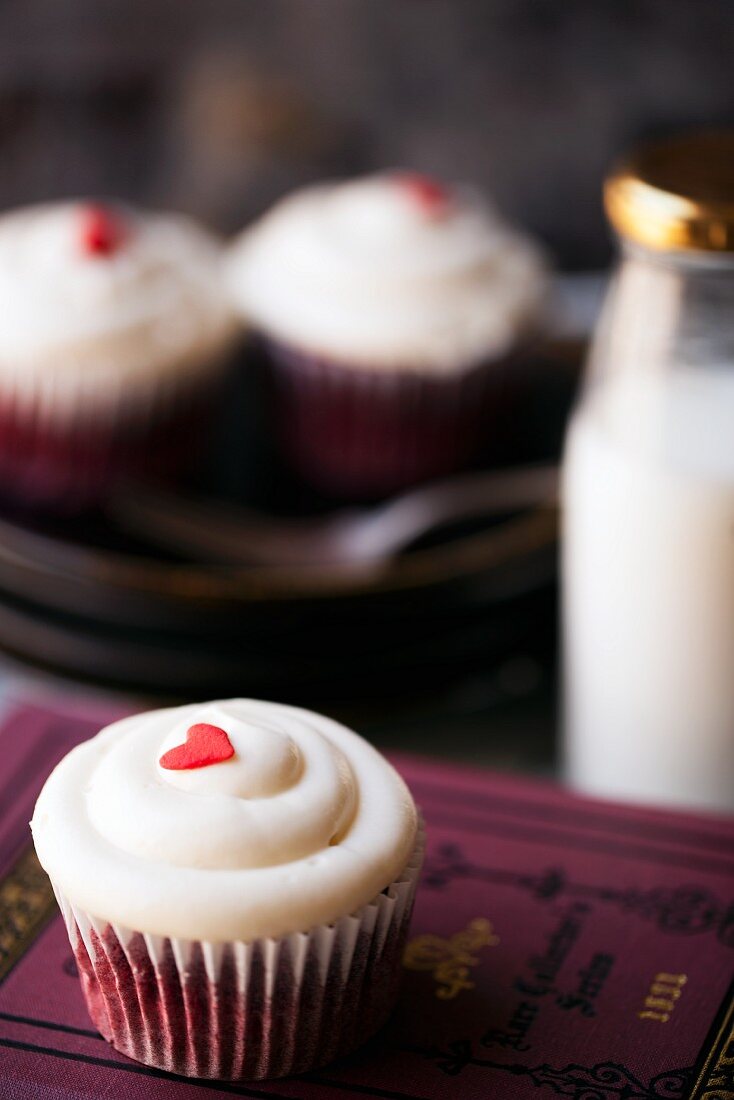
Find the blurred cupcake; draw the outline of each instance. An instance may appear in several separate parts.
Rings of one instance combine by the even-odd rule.
[[[175,467],[196,442],[200,412],[232,341],[236,325],[221,290],[221,248],[209,234],[181,216],[138,213],[123,208],[78,202],[68,202],[23,208],[0,216],[0,296],[4,305],[0,322],[0,496],[22,505],[74,511],[95,502],[114,480],[135,472],[151,473]]]
[[[475,453],[501,405],[503,367],[538,328],[544,311],[547,287],[545,264],[537,247],[523,235],[507,227],[476,193],[466,188],[450,188],[415,174],[392,172],[348,182],[308,187],[283,200],[233,243],[227,263],[227,282],[236,305],[264,340],[276,369],[282,442],[299,470],[317,486],[346,495],[379,495],[462,468]]]
[[[151,1066],[189,1076],[239,1080],[304,1072],[360,1045],[383,1023],[395,999],[424,841],[411,795],[393,768],[362,738],[326,718],[294,707],[237,699],[150,712],[117,722],[71,752],[48,778],[35,808],[32,827],[38,857],[51,879],[69,932],[90,1014],[104,1037],[121,1052]]]

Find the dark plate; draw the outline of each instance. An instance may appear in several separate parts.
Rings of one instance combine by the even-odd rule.
[[[21,658],[76,677],[173,696],[248,693],[316,703],[362,700],[426,691],[521,651],[549,655],[554,639],[556,516],[552,510],[537,510],[488,524],[453,528],[397,557],[377,577],[349,577],[338,572],[219,567],[166,557],[115,529],[102,515],[55,527],[33,525],[7,515],[0,518],[0,645]],[[229,393],[213,448],[197,488],[213,495],[300,514],[321,512],[329,506],[285,476],[253,426],[246,434],[230,410],[258,407],[250,392]],[[528,373],[507,441],[493,440],[491,462],[516,463],[556,458],[575,382],[579,349],[555,349]],[[239,375],[231,385],[244,385]]]

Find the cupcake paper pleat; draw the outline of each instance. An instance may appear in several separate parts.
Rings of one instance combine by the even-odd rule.
[[[423,857],[424,837],[421,829],[411,858],[401,875],[366,906],[330,924],[282,937],[223,944],[163,937],[140,932],[96,918],[76,907],[54,886],[76,959],[89,1012],[104,1038],[123,1054],[148,1065],[185,1076],[242,1081],[301,1073],[349,1052],[373,1034],[385,1021],[397,994],[403,952]]]

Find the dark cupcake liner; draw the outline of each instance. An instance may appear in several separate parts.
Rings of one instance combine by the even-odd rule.
[[[153,936],[101,921],[71,905],[57,889],[57,896],[67,926],[89,1012],[98,1030],[119,1052],[147,1065],[184,1076],[236,1081],[276,1077],[304,1072],[345,1054],[364,1042],[385,1022],[397,995],[402,960],[423,853],[422,834],[404,872],[368,905],[332,924],[274,939],[218,944]]]
[[[101,411],[83,406],[61,418],[48,394],[35,401],[0,392],[0,500],[19,508],[61,514],[75,514],[96,505],[115,484],[134,477],[157,478],[169,477],[189,465],[197,439],[205,433],[224,368],[220,362],[183,380],[167,379],[144,394],[120,395],[118,403]]]
[[[355,367],[301,352],[271,340],[265,345],[274,369],[277,424],[281,446],[294,469],[312,486],[339,496],[373,498],[399,491],[419,482],[452,474],[468,465],[488,438],[502,405],[507,386],[508,358],[488,362],[439,376],[406,369]]]

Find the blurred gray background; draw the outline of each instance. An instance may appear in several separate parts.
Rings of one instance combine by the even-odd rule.
[[[388,166],[407,166],[451,178],[477,181],[495,194],[502,209],[541,235],[565,268],[596,266],[607,259],[609,247],[600,205],[600,180],[611,159],[634,139],[692,123],[720,123],[734,119],[734,0],[57,0],[0,0],[0,207],[63,195],[107,195],[188,210],[226,231],[235,228],[279,194],[301,181]]]

